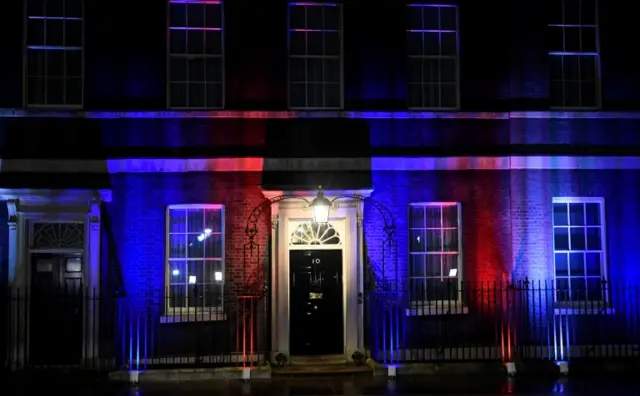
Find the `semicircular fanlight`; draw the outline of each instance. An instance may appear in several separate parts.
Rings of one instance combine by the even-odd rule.
[[[299,225],[290,236],[290,245],[340,245],[342,242],[339,234],[331,224],[321,223],[307,222]]]

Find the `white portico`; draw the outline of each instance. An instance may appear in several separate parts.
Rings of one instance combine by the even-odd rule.
[[[369,197],[373,190],[340,190],[338,191],[324,191],[325,197],[330,201],[339,196],[346,196],[337,200],[339,207],[330,209],[328,222],[324,227],[332,232],[330,239],[317,234],[318,227],[313,227],[313,211],[303,199],[286,199],[273,204],[271,208],[272,221],[271,248],[271,304],[272,308],[271,331],[272,354],[283,353],[287,356],[291,355],[292,331],[301,331],[290,327],[293,301],[292,302],[290,262],[291,252],[299,250],[311,251],[330,250],[341,250],[341,287],[343,339],[342,352],[349,357],[354,351],[363,349],[364,345],[363,319],[364,315],[362,300],[363,292],[363,229],[362,224],[363,204],[361,200],[349,196]],[[271,199],[280,195],[290,195],[304,198],[310,203],[317,197],[317,191],[263,191],[266,198]]]

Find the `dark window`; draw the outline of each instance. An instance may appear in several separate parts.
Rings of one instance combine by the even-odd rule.
[[[597,27],[597,0],[557,0],[552,2],[551,19],[549,26],[550,81],[551,85],[551,107],[566,108],[597,108],[599,104],[599,55]]]
[[[553,221],[554,255],[556,291],[556,301],[562,303],[591,301],[604,301],[603,282],[606,271],[604,249],[605,233],[603,203],[601,199],[585,199],[571,198],[569,199],[554,199],[553,208]]]
[[[186,108],[193,109],[220,108],[224,107],[224,38],[223,5],[221,1],[201,0],[169,0],[169,7],[168,80],[168,107],[173,108]]]
[[[181,206],[169,206],[168,215],[167,277],[168,295],[167,314],[182,314],[191,310],[196,311],[221,311],[223,307],[223,292],[225,267],[224,262],[224,212],[221,205],[189,205]]]
[[[83,0],[27,0],[26,15],[26,50],[25,69],[26,73],[25,102],[26,106],[43,107],[83,107],[83,57],[84,53],[83,20]]]
[[[459,205],[455,203],[429,203],[425,204],[411,204],[410,209],[409,229],[410,279],[411,300],[417,302],[460,301],[459,287],[461,256]]]
[[[342,10],[340,5],[325,3],[289,3],[289,10],[289,102],[291,108],[342,108],[342,103]]]
[[[407,36],[408,60],[408,107],[413,108],[452,109],[458,108],[458,38],[457,7],[446,5],[430,5],[412,4],[407,6],[408,22]]]

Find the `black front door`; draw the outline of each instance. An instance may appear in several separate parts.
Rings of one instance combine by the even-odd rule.
[[[290,252],[290,351],[292,355],[311,355],[340,354],[344,353],[343,328],[342,269],[342,250],[301,250]]]
[[[72,365],[79,364],[82,356],[83,335],[82,331],[83,305],[83,299],[84,295],[82,285],[83,261],[81,255],[54,254],[31,254],[31,288],[29,338],[29,363],[33,365]],[[93,299],[87,298],[88,304]]]

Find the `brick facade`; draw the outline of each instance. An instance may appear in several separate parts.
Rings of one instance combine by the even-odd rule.
[[[243,247],[247,241],[245,233],[246,222],[251,211],[264,200],[260,187],[260,174],[234,173],[213,173],[207,174],[185,173],[183,174],[134,174],[113,176],[113,201],[109,206],[113,221],[114,235],[116,239],[127,292],[133,295],[149,296],[155,295],[163,289],[165,280],[165,267],[166,213],[167,206],[178,204],[223,204],[225,211],[225,251],[226,293],[240,293],[245,282],[251,282],[256,268],[245,268],[243,261]],[[260,242],[264,248],[270,233],[270,214],[268,210],[262,215],[258,224]]]

